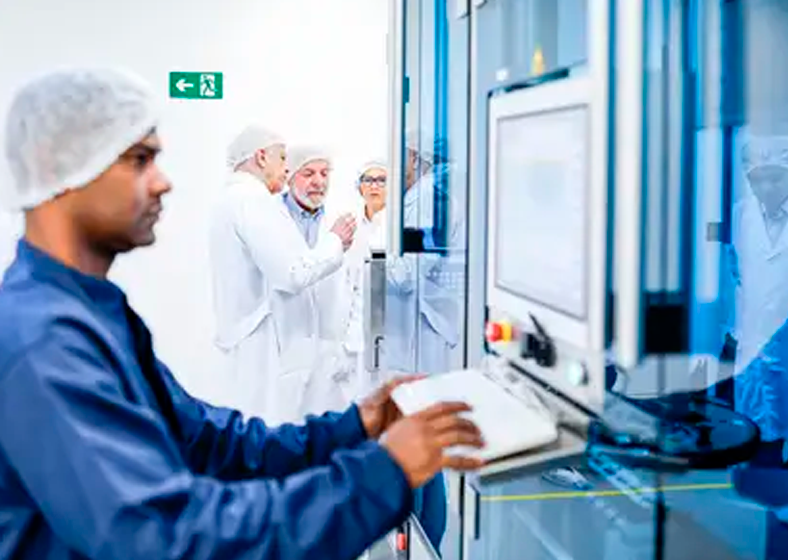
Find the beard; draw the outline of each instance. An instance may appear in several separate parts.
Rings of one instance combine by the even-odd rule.
[[[315,211],[321,208],[325,199],[325,195],[322,195],[317,199],[307,196],[302,197],[293,190],[293,195],[297,202],[305,208],[311,211]]]

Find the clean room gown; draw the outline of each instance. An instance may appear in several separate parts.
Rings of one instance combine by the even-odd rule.
[[[261,420],[244,421],[237,412],[212,407],[188,395],[154,354],[149,331],[128,305],[122,291],[109,281],[85,276],[21,241],[0,291],[0,559],[70,560],[86,558],[135,560],[198,559],[352,559],[404,520],[412,506],[412,493],[401,470],[379,444],[367,440],[356,407],[342,414],[309,419],[303,427],[268,428]]]

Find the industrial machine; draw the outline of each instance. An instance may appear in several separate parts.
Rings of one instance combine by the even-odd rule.
[[[699,207],[700,193],[709,188],[693,174],[700,55],[719,62],[720,52],[695,46],[742,25],[732,7],[706,7],[702,2],[653,2],[631,0],[475,0],[458,2],[393,1],[390,57],[392,144],[389,210],[392,218],[386,255],[375,255],[370,264],[377,269],[376,298],[369,299],[380,311],[368,342],[370,364],[435,374],[420,384],[401,390],[397,399],[408,413],[443,398],[465,398],[481,411],[475,418],[497,450],[488,456],[487,468],[466,478],[449,473],[449,528],[440,551],[419,544],[423,532],[412,530],[411,558],[441,554],[444,558],[765,558],[774,535],[772,512],[739,504],[762,492],[741,490],[753,481],[749,463],[762,450],[759,424],[718,397],[722,369],[697,360],[700,334],[697,279],[708,274],[709,240],[725,239],[725,220]],[[414,297],[401,300],[402,282],[392,280],[406,263],[413,274]],[[536,410],[555,431],[508,408],[514,400],[530,413]],[[412,307],[404,323],[389,319],[403,309],[403,301]],[[427,163],[417,175],[431,180],[412,182],[417,165]],[[766,543],[747,538],[748,534],[766,534]],[[702,305],[721,307],[722,295]],[[744,520],[745,506],[759,515]],[[723,347],[718,363],[731,362]]]

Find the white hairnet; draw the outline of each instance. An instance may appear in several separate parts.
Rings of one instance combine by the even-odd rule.
[[[158,117],[153,95],[144,81],[126,72],[107,69],[73,69],[56,71],[35,79],[22,88],[13,99],[7,117],[5,128],[5,152],[13,179],[14,191],[8,206],[18,210],[30,209],[72,188],[83,187],[107,170],[125,151],[143,138],[156,126]]]
[[[364,163],[358,170],[357,175],[357,182],[360,187],[361,179],[368,171],[372,169],[381,168],[385,170],[387,169],[386,163],[382,163],[382,159],[375,159]]]
[[[436,164],[443,163],[447,163],[448,159],[447,146],[445,140],[426,129],[408,130],[405,135],[405,148],[418,154],[423,161]]]
[[[788,136],[747,135],[742,152],[742,158],[745,173],[749,172],[756,168],[766,166],[778,166],[788,169]]]
[[[382,159],[374,159],[366,162],[361,166],[359,167],[357,175],[359,179],[369,170],[378,168],[387,169],[387,165],[384,163]]]
[[[302,168],[310,162],[321,160],[328,161],[330,165],[332,159],[329,150],[318,146],[299,145],[288,150],[288,166],[290,170],[290,180]]]
[[[246,127],[230,144],[227,151],[227,164],[231,169],[235,169],[253,156],[256,151],[280,144],[284,145],[285,142],[282,136],[264,127],[254,124]]]

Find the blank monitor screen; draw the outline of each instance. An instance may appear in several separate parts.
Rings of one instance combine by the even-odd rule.
[[[495,203],[497,207],[495,280],[496,287],[569,316],[582,320],[587,317],[587,181],[588,110],[584,105],[505,118],[497,122]]]

